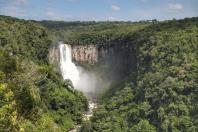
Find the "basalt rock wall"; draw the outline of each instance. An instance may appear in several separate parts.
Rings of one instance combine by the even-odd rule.
[[[107,45],[72,45],[72,60],[78,64],[86,64],[84,63],[91,65],[100,65],[109,76],[110,77],[122,78],[129,75],[133,69],[134,70],[136,67],[136,59],[133,47],[129,45],[125,44],[109,44]],[[56,45],[51,48],[49,52],[49,62],[54,65],[58,68],[58,65],[60,56],[58,46]]]

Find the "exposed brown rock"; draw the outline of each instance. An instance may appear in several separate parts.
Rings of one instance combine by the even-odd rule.
[[[97,46],[91,45],[84,45],[86,46],[79,45],[75,45],[77,46],[72,46],[72,57],[73,61],[75,61],[81,63],[96,64],[98,61],[98,50]]]
[[[80,64],[84,64],[82,63],[93,65],[100,65],[104,68],[103,70],[108,73],[111,77],[115,77],[120,78],[128,76],[131,72],[130,71],[135,69],[136,67],[136,59],[135,54],[131,45],[121,44],[110,44],[108,45],[73,45],[72,48],[72,60],[77,63]],[[60,55],[59,50],[57,45],[53,47],[52,47],[49,52],[49,63],[55,65],[58,70],[59,70],[59,61]]]

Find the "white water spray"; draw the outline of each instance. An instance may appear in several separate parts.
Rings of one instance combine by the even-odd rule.
[[[77,85],[79,81],[79,72],[77,66],[72,62],[71,51],[71,46],[66,44],[64,44],[61,42],[59,43],[60,55],[60,68],[62,75],[64,79],[70,79],[72,82],[74,86],[78,86]]]
[[[60,57],[60,67],[61,73],[64,79],[69,79],[71,80],[73,84],[75,89],[79,89],[78,90],[83,92],[90,100],[94,99],[100,94],[103,92],[101,88],[102,87],[106,85],[102,79],[101,77],[97,76],[97,74],[96,73],[92,71],[88,71],[83,68],[84,67],[76,66],[72,61],[72,50],[71,45],[69,45],[65,44],[61,42],[59,43]]]

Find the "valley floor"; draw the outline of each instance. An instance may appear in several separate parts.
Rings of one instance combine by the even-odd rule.
[[[84,122],[85,121],[91,120],[90,119],[92,116],[95,108],[96,109],[97,108],[97,104],[96,100],[89,100],[88,103],[88,111],[84,113],[83,118]],[[81,126],[82,125],[76,125],[74,129],[73,129],[68,132],[78,132],[80,130]]]

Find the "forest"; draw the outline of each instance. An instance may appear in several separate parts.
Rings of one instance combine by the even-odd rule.
[[[44,132],[55,131],[68,131],[76,125],[82,122],[82,114],[87,108],[87,98],[80,92],[74,90],[72,83],[68,80],[63,80],[60,74],[54,71],[52,66],[49,66],[47,56],[49,47],[52,42],[53,37],[47,29],[40,25],[34,22],[21,20],[14,18],[0,16],[0,44],[1,48],[0,53],[0,114],[0,131],[16,131],[27,132],[31,131],[36,132],[40,131]]]
[[[78,124],[82,124],[80,132],[182,132],[198,132],[198,17],[187,18],[180,20],[156,21],[124,22],[74,22],[50,21],[30,21],[4,16],[0,16],[0,100],[0,131],[31,131],[54,132],[69,131]],[[63,80],[61,76],[48,61],[48,51],[50,46],[61,40],[70,45],[84,45],[88,44],[99,45],[104,45],[119,44],[132,46],[136,57],[135,69],[130,70],[129,76],[118,83],[114,85],[103,95],[99,101],[98,107],[89,121],[82,121],[83,114],[88,108],[88,103],[85,96],[74,88],[70,80]]]

